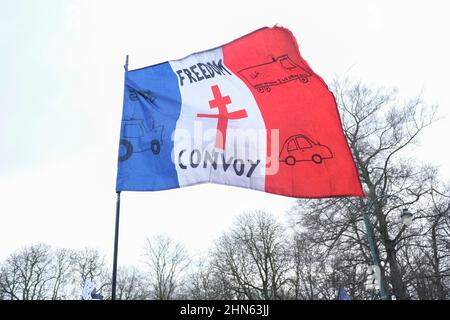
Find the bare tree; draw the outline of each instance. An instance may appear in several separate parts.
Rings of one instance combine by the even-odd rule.
[[[433,187],[430,193],[432,205],[430,210],[432,214],[428,219],[431,232],[427,232],[428,236],[428,240],[431,248],[431,255],[427,251],[426,256],[430,262],[432,269],[432,273],[431,275],[436,294],[435,298],[444,300],[450,298],[450,191],[448,186],[444,186],[440,192],[437,188]]]
[[[1,272],[0,285],[1,290],[4,296],[12,300],[39,300],[48,298],[50,283],[53,277],[48,271],[51,262],[50,247],[43,244],[39,244],[24,248],[15,253],[11,254],[3,264]]]
[[[373,217],[375,227],[382,245],[389,272],[389,281],[392,288],[392,293],[399,299],[405,299],[409,298],[406,286],[402,278],[403,274],[397,258],[398,248],[404,239],[405,227],[399,224],[398,213],[402,208],[413,208],[429,190],[427,182],[433,178],[434,171],[427,167],[420,167],[408,160],[409,156],[405,152],[410,151],[423,129],[433,123],[435,116],[435,107],[430,107],[421,101],[420,97],[403,104],[396,98],[395,92],[381,89],[373,91],[359,83],[351,83],[345,81],[335,83],[335,90],[338,102],[343,119],[344,129],[355,158],[362,179],[367,191],[368,201],[360,201],[355,207],[361,210],[368,210]]]
[[[366,240],[366,236],[361,214],[367,212],[375,229],[377,252],[383,263],[381,272],[387,283],[387,291],[398,299],[406,299],[410,298],[405,277],[405,265],[399,261],[399,251],[413,237],[417,237],[421,234],[403,226],[399,217],[402,209],[406,208],[418,214],[422,211],[421,202],[430,190],[430,182],[435,178],[436,172],[432,167],[420,166],[410,157],[410,152],[416,143],[421,132],[434,121],[436,108],[426,105],[419,97],[403,104],[397,97],[395,90],[378,89],[373,90],[360,83],[345,80],[335,82],[333,88],[340,111],[345,133],[354,156],[367,197],[363,199],[344,198],[315,201],[298,201],[299,206],[294,213],[294,221],[316,230],[316,243],[328,247],[327,254],[342,254],[342,249],[346,246],[360,249],[360,256],[369,264],[371,260]]]
[[[165,236],[157,236],[152,239],[147,239],[147,244],[145,252],[146,263],[149,269],[150,281],[153,291],[154,298],[160,300],[167,300],[177,298],[177,289],[181,287],[183,274],[189,263],[189,257],[184,246],[171,240],[171,239]]]
[[[118,269],[117,284],[117,300],[144,300],[150,298],[150,293],[148,281],[145,276],[144,272],[133,266],[123,266]]]
[[[91,281],[96,285],[97,293],[101,294],[106,299],[110,298],[111,284],[110,273],[105,264],[105,257],[97,250],[85,248],[86,249],[74,252],[73,257],[74,276],[73,281],[75,285],[73,290],[74,292],[73,296],[78,298],[87,280]]]
[[[414,297],[418,299],[448,299],[450,290],[450,194],[448,186],[444,186],[433,180],[430,192],[424,205],[421,214],[417,217],[415,222],[419,222],[420,229],[415,228],[414,232],[420,232],[420,237],[409,238],[402,248],[402,253],[406,262],[407,277],[406,281],[409,286],[413,288]]]
[[[231,291],[231,285],[227,277],[214,267],[213,262],[213,257],[210,253],[209,255],[199,258],[187,278],[188,280],[184,288],[186,294],[186,298],[198,300],[230,300],[236,297],[232,289]]]
[[[318,232],[322,227],[320,220],[316,228],[310,227],[296,233],[289,250],[291,256],[293,268],[289,271],[289,280],[290,286],[289,297],[295,299],[304,299],[308,300],[325,299],[335,299],[339,288],[345,288],[353,299],[361,299],[374,298],[374,293],[366,291],[364,284],[367,278],[367,258],[362,254],[356,240],[351,240],[343,234],[350,233],[346,231],[336,240],[330,241],[334,234],[330,233],[330,238],[320,239],[324,236],[323,232]],[[317,218],[321,215],[313,215]],[[328,224],[326,228],[332,228]]]
[[[289,261],[286,251],[286,240],[284,228],[277,222],[273,216],[261,211],[257,211],[243,214],[238,218],[230,232],[224,234],[216,244],[213,253],[213,265],[215,270],[224,277],[223,283],[227,283],[230,289],[238,299],[281,299],[285,297],[286,274],[289,267]]]
[[[52,253],[52,261],[49,272],[50,272],[52,276],[51,291],[51,300],[57,300],[64,299],[70,297],[68,292],[66,292],[69,286],[72,279],[73,270],[74,254],[73,250],[67,249],[58,249]]]

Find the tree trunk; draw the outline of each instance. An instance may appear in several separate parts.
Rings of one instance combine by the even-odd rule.
[[[447,294],[442,281],[442,276],[440,270],[440,261],[436,230],[438,224],[440,220],[438,219],[432,228],[432,239],[433,261],[432,265],[433,269],[433,278],[432,282],[435,284],[436,292],[436,298],[440,300],[447,300]]]
[[[390,271],[390,277],[392,288],[392,292],[398,300],[409,300],[411,299],[407,291],[406,285],[403,281],[402,276],[399,265],[397,259],[397,253],[395,249],[389,241],[386,245],[387,261],[389,263]]]

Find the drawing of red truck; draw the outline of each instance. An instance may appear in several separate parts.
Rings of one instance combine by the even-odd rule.
[[[308,77],[312,76],[312,72],[308,71],[304,68],[293,62],[288,55],[283,55],[274,59],[270,62],[245,68],[239,71],[239,73],[247,82],[261,93],[271,91],[271,87],[284,84],[291,81],[298,80],[304,83],[308,83]]]

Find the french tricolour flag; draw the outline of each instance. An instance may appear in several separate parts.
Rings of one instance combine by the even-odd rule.
[[[314,72],[300,55],[297,43],[289,30],[279,27],[260,29],[218,48],[196,53],[184,58],[126,72],[116,191],[152,191],[176,188],[203,183],[215,183],[248,188],[289,196],[314,198],[340,196],[362,196],[363,192],[354,162],[343,132],[334,97],[322,79]]]

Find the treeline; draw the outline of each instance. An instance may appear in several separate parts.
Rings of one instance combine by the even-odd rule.
[[[379,299],[378,291],[368,290],[365,286],[371,261],[367,241],[357,236],[365,237],[362,222],[354,220],[354,234],[343,230],[343,224],[337,223],[329,228],[327,237],[318,231],[321,227],[315,214],[307,218],[307,223],[319,223],[313,228],[295,231],[291,226],[285,226],[272,215],[263,211],[243,213],[237,218],[232,228],[217,240],[207,255],[202,257],[191,257],[184,246],[164,236],[149,238],[143,252],[143,265],[139,267],[133,266],[120,266],[118,271],[117,299],[301,299],[336,299],[338,288],[345,288],[353,299]],[[0,264],[0,299],[79,299],[86,279],[92,281],[105,299],[110,299],[111,289],[111,273],[110,264],[98,251],[89,249],[82,250],[54,249],[44,244],[38,244],[16,251]],[[422,236],[418,235],[410,238],[396,256],[402,271],[401,280],[406,290],[404,298],[421,299],[448,299],[450,286],[449,275],[446,271],[450,266],[448,259],[442,261],[441,270],[436,270],[433,234]],[[394,293],[392,274],[385,262],[386,281],[390,294]],[[294,219],[297,215],[296,208],[289,216]],[[450,253],[450,245],[445,251]],[[332,224],[333,218],[326,224]]]
[[[381,282],[388,298],[403,299],[450,299],[450,190],[448,184],[441,181],[437,169],[432,166],[419,163],[412,155],[421,133],[436,120],[436,107],[425,104],[419,97],[405,102],[399,100],[395,90],[380,88],[372,89],[358,82],[345,80],[335,82],[332,87],[338,104],[344,131],[353,154],[367,198],[340,198],[316,200],[298,200],[283,223],[264,210],[241,214],[230,229],[218,238],[205,257],[191,257],[183,245],[163,236],[149,239],[144,250],[145,266],[121,266],[118,275],[117,295],[119,299],[336,299],[338,288],[345,288],[353,299],[380,299],[379,291],[367,285],[369,273],[368,267],[373,264],[363,213],[367,214],[369,223],[374,229],[375,254],[379,257]],[[13,252],[0,266],[0,299],[78,299],[84,282],[88,279],[95,283],[99,292],[108,300],[111,290],[110,271],[103,256],[95,250],[76,251],[65,249],[53,249],[43,243]],[[412,224],[405,224],[400,216],[406,208],[413,216]]]
[[[132,266],[120,266],[118,271],[117,294],[118,299],[279,299],[335,299],[339,286],[349,288],[354,299],[375,298],[375,293],[365,289],[363,285],[367,264],[361,265],[358,283],[348,281],[340,265],[336,264],[336,259],[323,254],[304,233],[296,233],[290,228],[283,225],[272,215],[263,211],[255,211],[242,214],[238,216],[232,228],[218,239],[206,256],[192,258],[184,246],[165,236],[158,236],[148,239],[143,251],[143,263],[140,267]],[[88,279],[96,285],[98,292],[106,299],[110,299],[111,289],[111,273],[110,264],[100,252],[90,249],[80,250],[54,249],[44,244],[36,244],[16,251],[0,264],[0,299],[28,300],[45,299],[80,299],[83,286]]]

